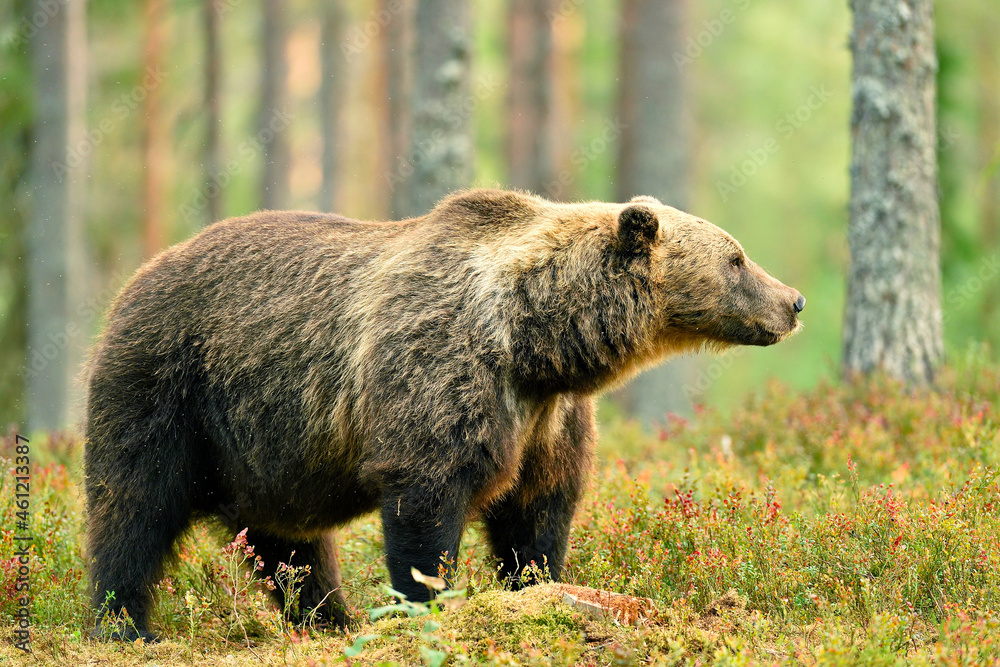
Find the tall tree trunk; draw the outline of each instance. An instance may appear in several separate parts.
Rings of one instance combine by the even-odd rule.
[[[323,7],[320,48],[322,77],[319,93],[320,124],[323,144],[322,163],[322,183],[320,195],[320,210],[329,212],[335,210],[337,194],[338,163],[341,131],[339,116],[344,88],[344,66],[339,47],[343,36],[345,17],[342,0],[329,0]]]
[[[939,254],[940,220],[937,179],[935,108],[935,73],[937,64],[933,34],[933,0],[853,0],[853,88],[851,190],[849,233],[851,259],[844,329],[844,373],[868,373],[880,369],[909,383],[923,383],[932,380],[943,356]]]
[[[220,66],[219,25],[220,9],[219,0],[204,0],[203,7],[205,55],[204,66],[204,85],[203,94],[206,113],[206,119],[203,162],[204,161],[205,192],[207,199],[207,220],[209,224],[222,218],[224,209],[223,190],[219,182],[222,159],[220,144],[221,136],[221,117],[219,76]]]
[[[162,112],[162,97],[159,85],[153,84],[147,91],[143,104],[142,133],[143,167],[143,249],[145,258],[153,257],[165,246],[166,232],[164,228],[166,159],[169,144],[166,124]],[[144,0],[144,22],[143,73],[159,72],[162,67],[165,31],[165,0]]]
[[[83,225],[85,170],[84,157],[89,151],[85,143],[86,45],[86,5],[84,0],[69,0],[55,12],[50,12],[46,0],[38,0],[29,7],[29,16],[48,15],[31,41],[35,107],[35,127],[31,169],[31,222],[27,230],[28,268],[28,337],[27,412],[29,429],[65,427],[72,419],[71,406],[75,394],[73,382],[86,336],[82,323],[73,319],[74,310],[82,301],[84,286]]]
[[[470,183],[473,144],[471,132],[474,104],[470,91],[471,10],[466,0],[418,0],[416,5],[414,64],[414,87],[411,100],[411,149],[408,156],[412,165],[412,175],[404,179],[408,192],[406,198],[410,216],[421,215],[427,212],[445,195]]]
[[[574,151],[579,149],[575,128],[577,121],[582,115],[582,84],[578,79],[583,67],[581,60],[581,50],[576,36],[585,29],[585,17],[578,12],[571,12],[563,17],[558,12],[549,16],[552,27],[552,81],[550,105],[551,122],[548,143],[548,149],[552,156],[554,177],[546,183],[541,194],[552,201],[572,201],[580,195],[580,189],[577,182],[581,166],[573,163]],[[564,181],[560,176],[568,176]]]
[[[262,207],[266,209],[281,209],[287,205],[288,195],[289,145],[285,131],[288,125],[282,121],[282,116],[287,110],[287,71],[286,54],[287,32],[286,9],[283,0],[263,0],[261,105],[258,123],[258,135],[263,145]]]
[[[22,32],[17,42],[5,45],[6,51],[0,61],[0,116],[6,120],[0,126],[0,199],[6,204],[0,207],[0,280],[5,297],[0,300],[0,321],[6,324],[0,327],[0,425],[22,423],[25,415],[25,361],[27,357],[27,329],[19,324],[27,320],[26,274],[30,260],[27,256],[25,231],[30,223],[25,202],[27,180],[31,177],[30,168],[33,122],[31,100],[24,93],[24,84],[31,80],[31,62],[28,52],[27,36]],[[9,6],[12,21],[21,16],[20,25],[30,18],[33,5],[25,0],[14,0]]]
[[[618,198],[624,202],[637,195],[651,195],[676,208],[687,209],[689,197],[690,147],[690,118],[687,85],[684,71],[675,65],[672,53],[683,51],[687,13],[687,0],[624,0],[622,16],[619,105],[619,119],[623,126],[618,158],[619,169]],[[627,413],[646,423],[663,420],[668,412],[683,414],[691,411],[692,389],[698,362],[692,357],[683,357],[649,370],[637,377],[619,393],[621,404]]]
[[[619,115],[624,125],[620,141],[618,195],[622,201],[641,194],[655,196],[666,204],[682,209],[688,207],[690,162],[690,115],[685,72],[675,64],[672,54],[683,50],[687,12],[687,0],[623,0],[623,11],[620,70]]]
[[[552,26],[548,13],[554,9],[554,0],[512,0],[509,7],[508,52],[510,75],[508,81],[507,137],[508,181],[511,186],[542,194],[552,178],[554,169],[550,140],[552,133],[550,125],[552,89]]]
[[[979,190],[980,195],[981,247],[985,249],[996,249],[1000,243],[1000,64],[997,57],[995,31],[991,29],[1000,24],[995,18],[996,7],[984,10],[983,24],[978,31],[977,50],[977,95],[979,124],[977,142],[979,147],[978,166],[982,175]],[[982,301],[982,324],[989,331],[996,316],[1000,294],[1000,284],[994,279],[986,283],[984,297]]]
[[[382,80],[385,86],[386,103],[383,116],[384,155],[383,159],[389,203],[389,217],[394,220],[403,217],[410,211],[405,201],[407,188],[392,176],[406,163],[410,139],[410,120],[409,107],[412,84],[412,78],[409,66],[412,53],[414,9],[414,0],[379,0],[379,11],[390,17],[381,35],[382,63],[385,70]]]

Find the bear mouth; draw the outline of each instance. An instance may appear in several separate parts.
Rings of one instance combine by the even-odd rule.
[[[740,316],[729,316],[721,319],[716,325],[715,334],[710,337],[717,342],[726,345],[740,345],[765,347],[773,345],[796,333],[803,326],[796,316],[787,322],[774,323],[770,326],[758,320],[748,322]]]
[[[753,323],[750,328],[750,339],[753,341],[745,343],[757,346],[768,346],[773,345],[793,335],[801,329],[801,323],[796,317],[792,326],[782,331],[776,331],[758,322]]]
[[[793,317],[792,327],[786,329],[782,332],[778,333],[768,330],[769,335],[776,336],[774,343],[779,342],[796,334],[803,326],[800,320],[796,317]]]
[[[775,344],[781,340],[783,336],[781,334],[774,332],[760,324],[755,323],[752,328],[752,332],[753,345],[768,346]]]

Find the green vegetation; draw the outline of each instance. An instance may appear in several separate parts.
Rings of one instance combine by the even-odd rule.
[[[692,421],[674,419],[653,435],[605,410],[599,467],[576,520],[567,568],[567,582],[653,599],[656,614],[637,628],[598,621],[563,603],[560,590],[547,584],[515,593],[499,587],[476,527],[469,531],[458,568],[469,601],[452,597],[435,606],[401,604],[390,614],[378,521],[373,517],[351,525],[338,534],[349,596],[359,623],[348,635],[321,631],[266,602],[265,586],[249,577],[255,555],[239,536],[231,545],[218,524],[199,524],[190,533],[161,583],[153,627],[165,641],[151,646],[95,643],[86,638],[91,626],[87,587],[80,446],[77,439],[55,435],[31,439],[31,500],[32,649],[44,665],[102,660],[125,664],[254,664],[335,664],[628,664],[648,660],[656,664],[980,664],[1000,659],[1000,477],[1000,367],[986,363],[984,352],[972,350],[944,372],[934,390],[911,391],[881,378],[850,384],[824,384],[803,393],[774,382],[728,414],[703,409]],[[0,618],[4,629],[0,660],[28,661],[10,644],[16,602],[16,511],[12,490],[14,443],[12,435],[3,441],[2,532],[0,536]],[[307,573],[292,567],[275,583],[293,592]]]

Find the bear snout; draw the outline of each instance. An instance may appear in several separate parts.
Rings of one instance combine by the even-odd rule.
[[[796,314],[800,313],[804,308],[806,301],[805,297],[799,293],[797,298],[793,305],[793,308]]]

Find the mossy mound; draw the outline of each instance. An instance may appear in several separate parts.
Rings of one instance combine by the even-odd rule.
[[[634,661],[695,654],[711,649],[720,639],[720,633],[704,627],[698,616],[683,606],[656,610],[655,614],[634,626],[596,617],[565,602],[565,587],[557,584],[544,584],[519,591],[491,590],[474,595],[461,607],[452,611],[414,618],[396,617],[379,620],[365,632],[376,636],[355,659],[361,664],[434,664],[433,656],[438,652],[449,654],[451,660],[462,657],[475,664],[585,665],[630,664]],[[731,615],[724,604],[709,611],[714,617]],[[745,614],[745,608],[739,608],[737,616]]]

